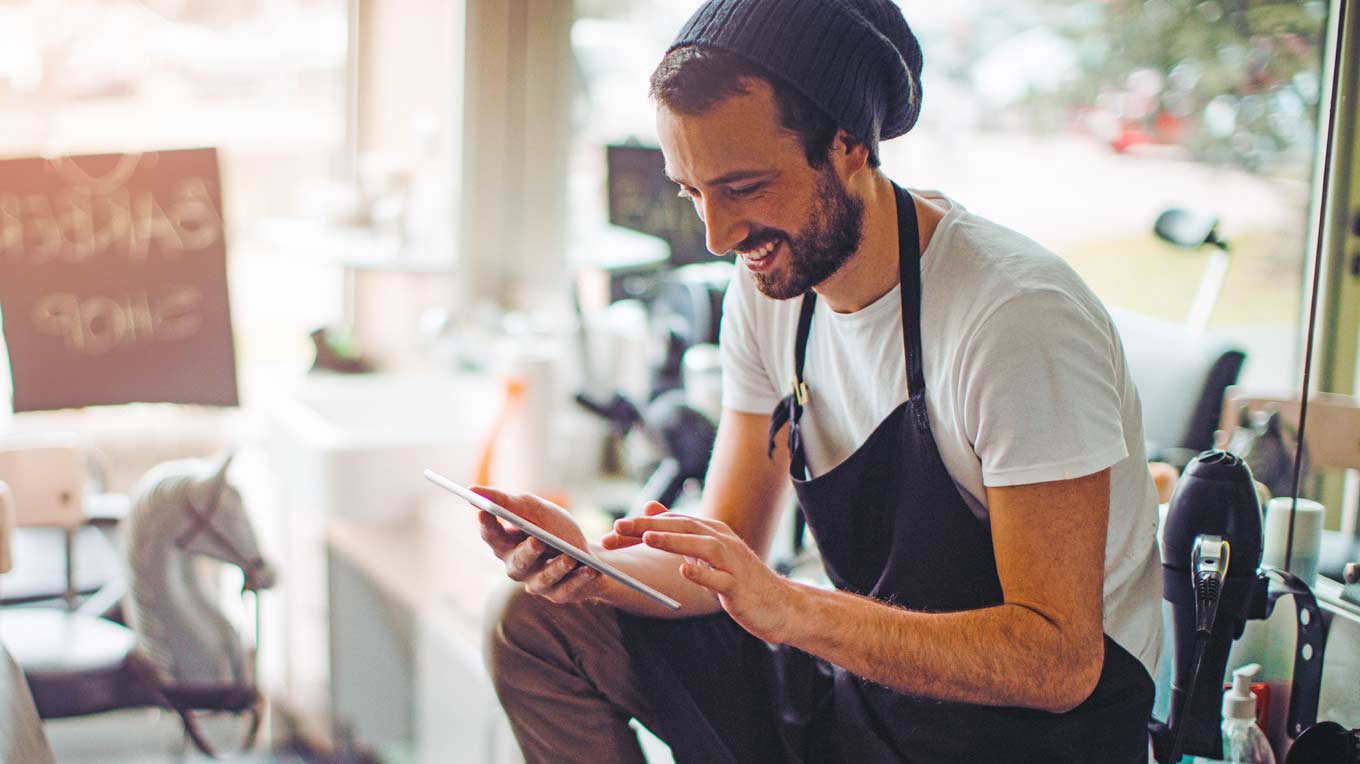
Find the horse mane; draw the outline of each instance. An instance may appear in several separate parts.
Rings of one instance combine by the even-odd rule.
[[[184,502],[190,501],[193,490],[208,475],[206,462],[198,460],[178,460],[156,465],[136,485],[132,510],[127,521],[126,556],[128,572],[129,622],[138,636],[139,647],[164,679],[173,676],[172,658],[167,647],[170,643],[169,626],[160,619],[151,617],[166,592],[153,590],[143,582],[156,574],[150,568],[167,560],[164,550],[173,541],[169,538]],[[163,569],[158,575],[167,582],[174,573]]]

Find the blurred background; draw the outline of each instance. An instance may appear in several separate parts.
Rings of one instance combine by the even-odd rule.
[[[696,499],[717,413],[716,327],[731,262],[702,251],[702,229],[660,174],[647,78],[696,0],[0,0],[0,159],[32,159],[79,171],[64,181],[93,195],[171,171],[155,153],[207,148],[221,179],[210,195],[221,220],[220,289],[229,323],[185,346],[227,359],[234,401],[193,400],[223,376],[169,346],[142,356],[128,339],[124,364],[178,380],[178,397],[79,398],[101,382],[96,372],[53,405],[20,405],[30,390],[82,377],[17,339],[24,316],[4,304],[25,298],[24,235],[7,240],[3,222],[21,220],[33,165],[0,164],[0,256],[0,308],[10,352],[0,354],[0,448],[24,449],[59,432],[85,466],[75,481],[95,522],[14,546],[14,571],[0,578],[0,625],[10,610],[45,606],[23,593],[59,573],[60,608],[85,608],[108,584],[99,617],[126,625],[126,516],[144,500],[147,470],[170,459],[234,455],[227,473],[278,584],[238,597],[248,569],[219,553],[202,578],[257,668],[239,683],[266,698],[258,761],[514,761],[513,750],[479,665],[481,606],[499,568],[474,539],[469,512],[419,479],[428,466],[466,483],[485,478],[562,501],[595,531],[652,496],[683,505]],[[942,190],[974,212],[1025,233],[1069,261],[1115,311],[1142,391],[1152,452],[1172,463],[1251,422],[1222,412],[1226,386],[1289,392],[1300,385],[1311,261],[1319,235],[1326,246],[1315,390],[1354,396],[1359,303],[1351,262],[1355,100],[1342,115],[1330,224],[1318,229],[1333,0],[901,0],[925,53],[923,117],[909,136],[882,145],[884,172],[907,187]],[[111,764],[195,759],[178,716],[130,706],[44,722],[58,761]],[[1355,536],[1355,473],[1308,477],[1332,533]],[[236,713],[205,714],[206,735],[230,750],[246,724]],[[84,320],[92,337],[122,325],[116,314]],[[41,482],[39,466],[3,473],[0,480]]]

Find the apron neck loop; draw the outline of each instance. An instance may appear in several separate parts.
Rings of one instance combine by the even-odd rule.
[[[925,381],[922,362],[922,346],[920,326],[920,307],[922,292],[920,269],[921,255],[919,223],[914,201],[910,193],[894,183],[897,205],[899,248],[899,275],[903,342],[909,395],[913,402],[917,427],[922,430],[928,427],[925,411]]]

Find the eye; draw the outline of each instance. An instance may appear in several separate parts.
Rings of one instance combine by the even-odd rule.
[[[684,186],[680,186],[677,194],[678,198],[694,201],[696,197],[697,191]]]
[[[728,195],[735,198],[740,198],[747,197],[756,193],[764,187],[763,182],[739,187],[730,187],[727,191]]]

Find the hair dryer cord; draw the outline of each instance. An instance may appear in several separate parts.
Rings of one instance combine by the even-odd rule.
[[[1183,698],[1183,704],[1190,704],[1193,700],[1200,678],[1203,660],[1206,653],[1210,636],[1206,633],[1196,633],[1194,658],[1187,691]],[[1169,756],[1164,764],[1175,764],[1180,760],[1185,729],[1189,726],[1187,718],[1189,712],[1189,708],[1182,708]]]

